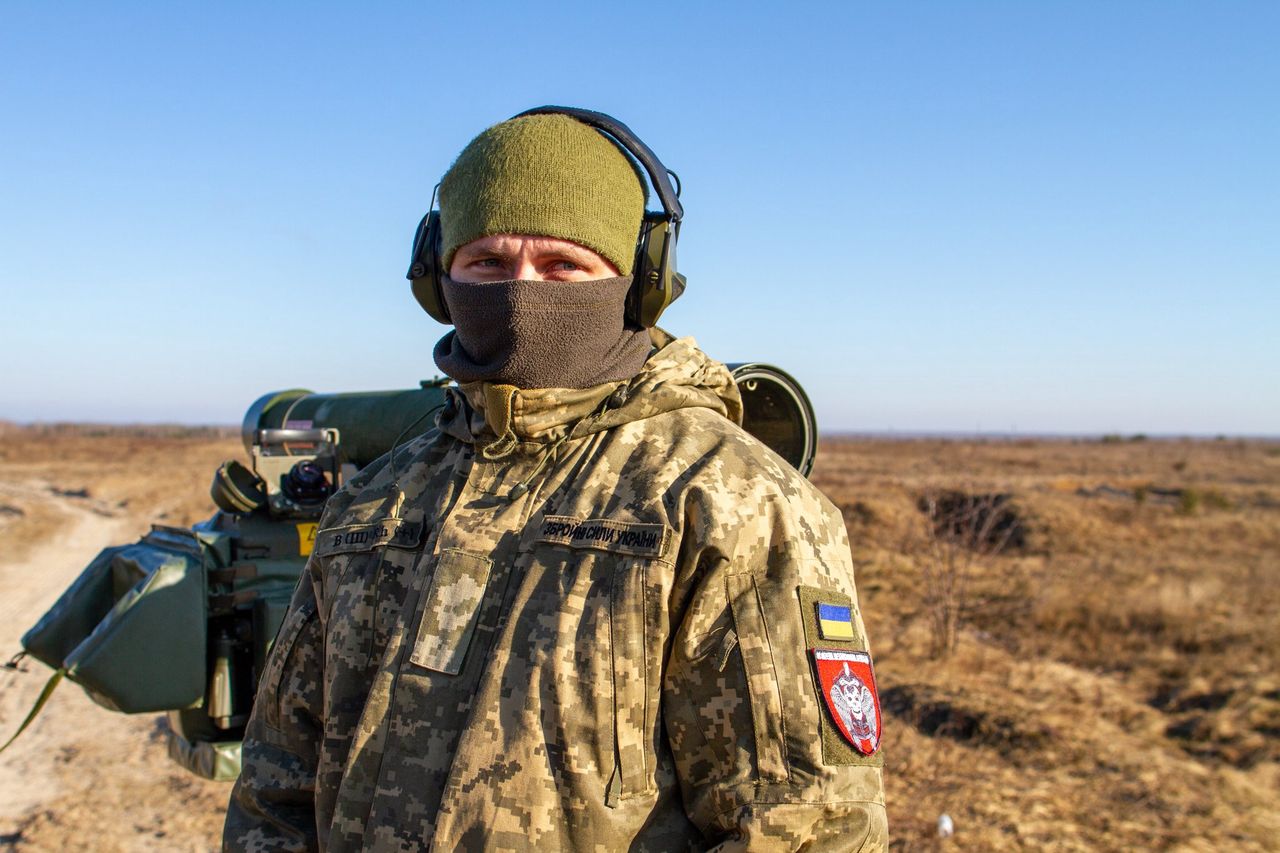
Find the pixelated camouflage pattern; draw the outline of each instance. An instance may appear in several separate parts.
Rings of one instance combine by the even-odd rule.
[[[476,451],[496,441],[480,385],[454,391],[436,429],[365,469],[329,502],[320,530],[386,520],[405,493],[399,516],[427,525],[418,549],[371,545],[365,550],[312,556],[271,655],[243,746],[243,773],[232,795],[224,841],[227,850],[701,850],[876,850],[888,846],[880,761],[854,765],[823,762],[821,703],[809,664],[798,590],[801,585],[848,596],[857,608],[849,546],[840,514],[809,482],[736,425],[742,404],[727,368],[703,355],[691,340],[660,337],[660,348],[634,380],[582,390],[539,389],[516,394],[509,423],[520,442],[492,461]],[[855,615],[859,644],[866,647],[861,615]]]

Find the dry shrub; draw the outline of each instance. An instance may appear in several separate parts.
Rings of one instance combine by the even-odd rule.
[[[928,489],[919,497],[918,506],[926,521],[922,542],[916,554],[924,584],[922,603],[930,621],[932,657],[945,657],[955,649],[961,627],[981,615],[991,617],[1020,606],[1021,596],[1008,596],[1009,589],[988,583],[998,558],[1007,551],[1026,545],[1026,527],[1008,494]]]

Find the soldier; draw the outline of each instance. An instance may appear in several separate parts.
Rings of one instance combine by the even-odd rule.
[[[674,241],[675,203],[664,168],[624,127],[599,114],[550,108],[490,127],[468,145],[441,181],[439,219],[428,217],[415,250],[415,291],[427,309],[455,326],[434,349],[437,365],[458,382],[431,431],[368,466],[329,501],[310,558],[261,680],[223,838],[228,850],[728,849],[880,849],[886,846],[879,703],[841,514],[806,479],[740,427],[742,401],[728,370],[686,339],[643,327],[680,284],[653,235]],[[645,216],[647,186],[630,151],[663,197],[664,214]],[[846,707],[853,682],[859,686],[856,726]]]

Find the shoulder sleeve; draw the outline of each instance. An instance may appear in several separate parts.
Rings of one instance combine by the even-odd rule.
[[[676,626],[663,689],[664,720],[680,780],[686,811],[708,840],[729,849],[794,850],[878,850],[888,847],[881,767],[881,718],[871,658],[857,598],[849,546],[841,515],[813,486],[770,456],[687,496],[679,573],[688,579],[688,602]]]

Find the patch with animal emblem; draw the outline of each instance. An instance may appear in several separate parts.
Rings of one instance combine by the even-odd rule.
[[[593,519],[583,520],[575,517],[548,515],[543,520],[537,541],[577,548],[589,548],[638,556],[662,557],[669,539],[669,530],[664,524],[628,522],[607,519]]]
[[[339,554],[372,550],[382,547],[409,549],[417,547],[420,542],[424,525],[420,522],[399,518],[388,518],[376,522],[338,526],[316,531],[314,553],[321,557]]]
[[[797,591],[799,613],[803,624],[804,646],[797,645],[794,653],[808,657],[814,690],[813,699],[820,708],[813,708],[819,723],[823,763],[830,765],[860,765],[883,766],[883,752],[879,749],[882,722],[872,663],[856,602],[852,596],[830,587],[798,586]],[[864,705],[868,696],[871,702],[870,712]]]
[[[881,711],[871,658],[868,653],[819,648],[810,649],[826,708],[837,730],[844,739],[861,753],[868,756],[875,754],[879,747],[881,738]]]

